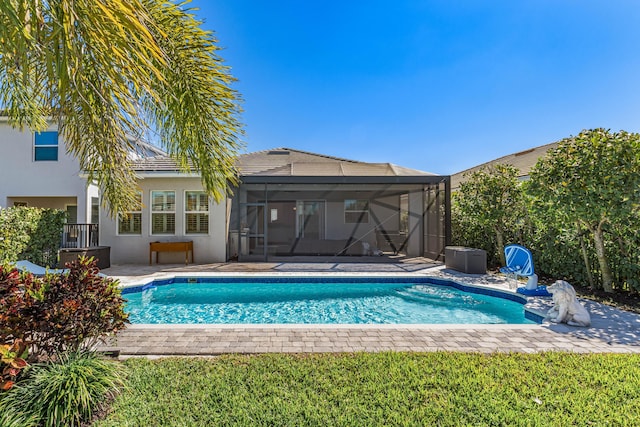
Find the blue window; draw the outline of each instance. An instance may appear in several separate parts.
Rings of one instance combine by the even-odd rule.
[[[58,131],[48,131],[46,132],[36,132],[34,136],[34,161],[58,161]]]

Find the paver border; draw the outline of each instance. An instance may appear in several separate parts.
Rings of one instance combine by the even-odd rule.
[[[518,352],[529,353],[545,351],[640,353],[640,316],[617,310],[627,316],[626,330],[617,331],[617,324],[609,319],[595,329],[571,327],[546,323],[540,324],[272,324],[132,324],[99,350],[120,352],[120,357],[209,356],[228,353],[269,353],[274,352],[297,353],[373,351],[454,351],[487,353],[498,352]],[[171,278],[242,277],[389,277],[394,278],[431,277],[445,280],[466,286],[514,294],[506,280],[500,280],[490,275],[462,275],[433,266],[409,272],[343,271],[291,271],[201,272],[191,271],[154,273],[134,279],[124,276],[127,280],[122,287],[127,288],[148,284],[155,280],[167,280]],[[527,301],[523,309],[543,318],[550,304],[545,299],[515,295]],[[590,307],[599,313],[604,306],[592,302]]]

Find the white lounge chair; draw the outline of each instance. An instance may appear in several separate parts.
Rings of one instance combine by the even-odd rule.
[[[20,260],[15,263],[15,267],[19,270],[29,272],[36,276],[43,276],[47,274],[64,274],[68,272],[68,269],[51,269],[43,267],[26,260]]]

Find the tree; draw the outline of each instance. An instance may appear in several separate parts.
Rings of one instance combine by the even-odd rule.
[[[640,205],[640,135],[626,132],[611,133],[607,130],[600,128],[592,130],[586,130],[574,137],[561,140],[557,147],[538,162],[531,173],[529,192],[536,198],[536,202],[546,204],[548,208],[556,211],[559,218],[569,226],[575,227],[580,235],[581,230],[587,230],[592,237],[599,266],[603,287],[606,292],[612,292],[613,277],[607,253],[608,229],[614,230],[620,224],[627,224],[630,218],[637,218]]]
[[[465,180],[454,197],[453,210],[456,216],[464,219],[476,230],[484,230],[492,235],[484,235],[484,241],[495,239],[495,249],[502,265],[506,265],[504,254],[505,238],[516,234],[516,230],[521,227],[527,211],[523,192],[517,177],[518,170],[514,166],[503,164],[498,164],[474,172],[469,175],[465,175]]]
[[[227,191],[227,182],[237,182],[234,159],[240,147],[239,96],[230,86],[234,80],[217,52],[216,41],[211,32],[204,31],[190,10],[166,0],[19,0],[0,0],[0,102],[13,126],[42,132],[50,120],[59,124],[59,131],[66,141],[69,152],[78,158],[90,181],[96,181],[101,187],[106,205],[112,214],[130,209],[135,203],[136,184],[129,157],[130,138],[157,132],[159,142],[184,170],[196,169],[200,172],[204,188],[218,201]]]

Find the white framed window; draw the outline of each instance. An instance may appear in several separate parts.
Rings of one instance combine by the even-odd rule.
[[[138,192],[136,195],[136,206],[134,210],[119,214],[118,216],[117,235],[142,235],[142,193]]]
[[[99,222],[99,211],[100,207],[99,202],[99,198],[97,197],[91,197],[91,223],[94,224],[98,224]],[[138,200],[141,207],[141,197],[138,198]]]
[[[176,207],[175,196],[175,191],[151,191],[151,234],[175,234],[175,211]]]
[[[34,132],[34,161],[58,161],[58,131],[47,131],[45,132]]]
[[[77,224],[78,222],[78,206],[76,205],[71,204],[67,204],[65,205],[66,217],[66,223],[69,224]]]
[[[185,220],[185,234],[208,234],[209,230],[209,198],[205,191],[186,191],[185,194],[184,204]]]
[[[344,215],[346,224],[359,223],[369,223],[369,201],[362,199],[344,199]]]

